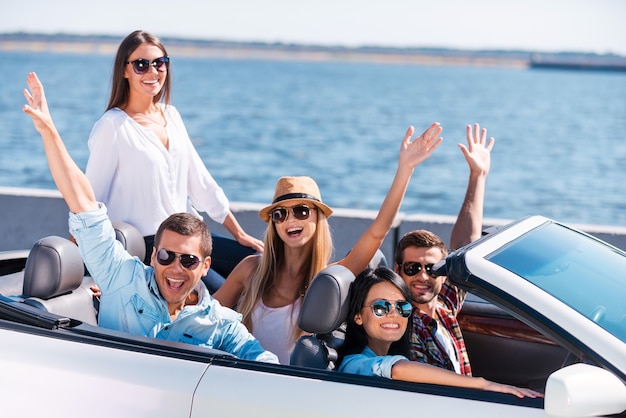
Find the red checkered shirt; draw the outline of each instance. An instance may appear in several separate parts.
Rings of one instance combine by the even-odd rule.
[[[448,355],[434,335],[437,325],[435,320],[417,308],[412,315],[412,331],[409,356],[410,360],[426,363],[454,371],[454,366]],[[438,297],[437,310],[441,321],[450,334],[453,345],[456,350],[460,365],[460,374],[471,375],[471,369],[463,337],[456,316],[461,309],[467,293],[452,285],[446,280]]]

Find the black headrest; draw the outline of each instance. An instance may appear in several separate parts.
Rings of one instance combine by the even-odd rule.
[[[56,236],[50,236],[37,241],[32,248],[28,256],[25,267],[23,287],[23,296],[47,299],[73,291],[81,285],[84,275],[84,265],[78,247],[69,240]]]
[[[112,223],[116,235],[116,239],[122,243],[124,247],[131,256],[135,256],[144,261],[146,249],[144,238],[139,231],[133,226],[127,223],[118,221]]]
[[[348,313],[349,295],[350,285],[355,278],[354,274],[347,268],[341,265],[332,265],[319,272],[312,281],[307,291],[304,299],[302,305],[298,323],[300,328],[306,332],[315,333],[327,333],[332,331],[339,327],[346,319]]]

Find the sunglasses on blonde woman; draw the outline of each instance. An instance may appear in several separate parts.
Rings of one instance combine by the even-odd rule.
[[[284,222],[287,218],[290,209],[295,219],[300,220],[305,220],[309,218],[312,210],[315,210],[315,208],[311,208],[305,205],[297,205],[290,208],[284,207],[280,207],[274,208],[271,212],[271,218],[273,222],[277,224]]]
[[[149,70],[151,66],[155,68],[159,71],[165,71],[168,69],[170,60],[167,56],[157,58],[152,61],[147,60],[149,59],[142,58],[131,61],[127,61],[126,64],[132,64],[134,72],[137,74],[146,74]],[[162,68],[165,66],[164,70]]]

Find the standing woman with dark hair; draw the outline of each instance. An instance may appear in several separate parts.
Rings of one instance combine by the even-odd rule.
[[[114,65],[111,94],[106,112],[94,125],[89,140],[90,157],[87,164],[86,173],[94,189],[97,200],[106,204],[111,220],[126,222],[134,226],[144,235],[146,243],[146,262],[150,259],[155,233],[160,223],[173,213],[188,212],[199,216],[197,211],[204,211],[215,221],[223,224],[238,242],[213,235],[214,249],[212,266],[223,278],[244,256],[263,250],[263,243],[243,230],[230,210],[228,200],[201,160],[189,137],[181,117],[175,107],[170,104],[171,82],[169,75],[170,59],[162,42],[155,36],[142,31],[135,31],[128,35],[119,46]],[[212,287],[220,286],[220,277],[212,274],[217,281]]]
[[[513,394],[519,397],[541,397],[541,394],[532,390],[492,382],[483,378],[460,375],[448,370],[427,364],[409,361],[407,357],[411,332],[407,325],[412,313],[411,293],[403,279],[390,269],[383,267],[374,270],[369,269],[359,274],[351,286],[350,299],[345,341],[339,353],[339,371],[363,375],[384,377],[388,379],[480,389]]]

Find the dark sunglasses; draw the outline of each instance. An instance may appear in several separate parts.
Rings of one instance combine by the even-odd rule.
[[[151,63],[148,59],[142,58],[131,61],[127,61],[126,64],[133,64],[133,69],[136,74],[146,74],[149,70],[151,66],[155,67],[158,71],[165,71],[169,67],[170,58],[166,56],[165,56],[154,59]],[[165,70],[160,69],[165,65]]]
[[[405,275],[409,276],[413,276],[419,273],[423,268],[430,277],[436,277],[432,270],[434,264],[431,263],[427,264],[422,264],[418,262],[408,262],[398,265],[403,271]]]
[[[400,300],[393,302],[393,303],[385,299],[379,299],[372,302],[370,306],[373,312],[376,317],[382,317],[386,315],[390,312],[392,307],[394,307],[397,313],[401,316],[405,318],[411,316],[413,308],[410,302],[404,300]]]
[[[177,256],[174,252],[164,249],[160,249],[156,254],[156,259],[159,264],[164,266],[168,266],[174,262],[176,258],[179,258],[180,262],[183,267],[187,269],[192,270],[196,269],[200,263],[200,258],[194,255],[190,254],[181,254]]]
[[[290,208],[284,207],[280,207],[274,208],[271,212],[271,218],[274,223],[282,223],[287,219],[289,210],[291,211],[296,220],[305,220],[309,218],[311,211],[317,208],[312,208],[305,205],[298,205]]]

